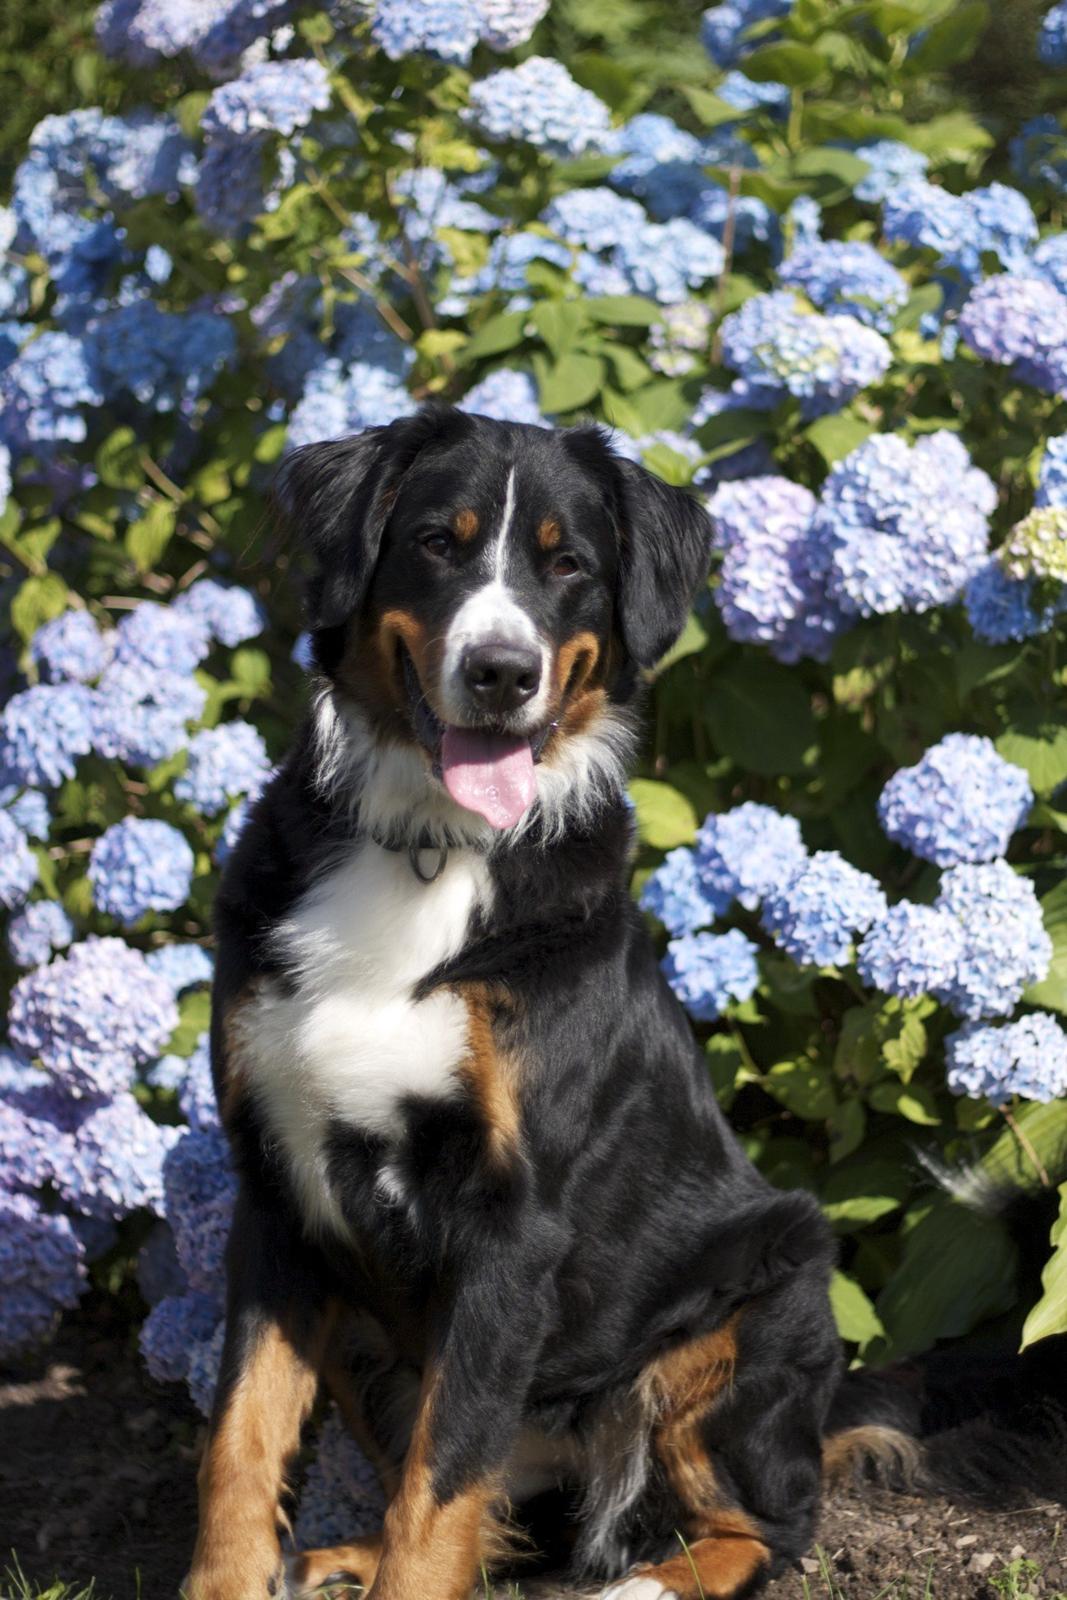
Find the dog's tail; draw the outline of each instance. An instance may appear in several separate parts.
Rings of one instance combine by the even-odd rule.
[[[830,1483],[873,1481],[894,1489],[939,1495],[996,1509],[1044,1500],[1067,1504],[1067,1340],[1054,1339],[1026,1354],[942,1352],[878,1373],[858,1371],[845,1375],[833,1403],[823,1446],[824,1475]]]

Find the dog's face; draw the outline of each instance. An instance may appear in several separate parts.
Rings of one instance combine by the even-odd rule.
[[[278,497],[291,522],[309,539],[319,562],[311,592],[316,658],[347,705],[356,708],[372,740],[419,755],[424,780],[441,786],[455,804],[500,830],[515,827],[532,807],[542,779],[561,770],[575,746],[602,738],[632,694],[638,667],[651,665],[676,637],[707,566],[711,532],[705,514],[689,497],[614,455],[595,428],[562,432],[502,423],[437,408],[354,438],[297,451],[282,470]]]

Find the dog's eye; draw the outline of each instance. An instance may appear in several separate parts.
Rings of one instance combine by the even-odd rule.
[[[553,577],[566,578],[577,575],[581,570],[576,557],[567,552],[556,557],[550,570]]]
[[[450,554],[453,542],[451,535],[443,531],[433,531],[423,536],[420,540],[421,547],[432,555],[438,557],[443,557]]]

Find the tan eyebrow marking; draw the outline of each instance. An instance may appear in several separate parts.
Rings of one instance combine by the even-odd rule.
[[[559,522],[555,517],[550,515],[543,518],[536,531],[537,541],[541,549],[548,551],[558,547],[562,537],[562,532]]]
[[[479,518],[477,512],[472,508],[463,508],[456,513],[453,520],[453,525],[456,535],[460,540],[465,542],[475,537],[479,528]]]

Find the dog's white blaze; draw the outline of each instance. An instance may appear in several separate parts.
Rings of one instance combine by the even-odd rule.
[[[416,1002],[411,994],[418,981],[462,948],[474,909],[487,906],[492,891],[484,858],[472,852],[453,852],[440,879],[428,885],[415,878],[405,852],[389,852],[368,839],[354,848],[354,853],[311,887],[276,934],[276,948],[292,975],[296,993],[287,993],[279,983],[263,987],[240,1015],[241,1062],[273,1135],[283,1147],[310,1226],[345,1228],[328,1180],[324,1138],[333,1119],[394,1141],[403,1131],[402,1101],[408,1096],[446,1097],[457,1090],[456,1072],[468,1048],[468,1014],[460,998],[442,991]],[[402,1198],[387,1158],[381,1176],[382,1190],[394,1201]]]
[[[514,514],[515,504],[515,466],[509,469],[506,484],[504,506],[501,522],[492,550],[492,569],[494,581],[503,583],[506,575],[507,543]]]

